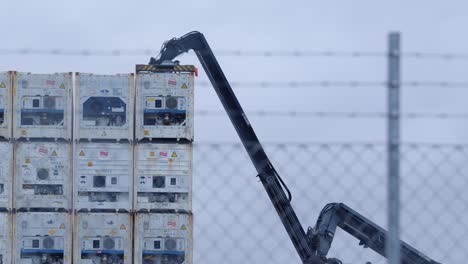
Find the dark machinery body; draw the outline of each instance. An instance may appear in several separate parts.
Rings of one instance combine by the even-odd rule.
[[[291,194],[281,178],[272,165],[254,131],[223,72],[205,38],[200,32],[191,32],[179,38],[175,38],[164,43],[158,58],[151,58],[149,65],[158,68],[171,68],[179,63],[173,61],[176,57],[190,50],[195,52],[219,97],[249,156],[258,173],[260,179],[282,222],[296,250],[303,263],[312,264],[338,264],[343,262],[337,259],[327,257],[337,226],[358,239],[360,244],[373,250],[385,257],[386,231],[344,204],[338,203],[328,204],[322,211],[314,228],[309,228],[306,233],[299,221],[291,205]],[[401,264],[439,264],[405,243],[401,241]]]

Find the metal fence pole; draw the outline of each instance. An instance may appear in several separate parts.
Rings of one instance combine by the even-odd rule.
[[[388,56],[388,133],[387,137],[388,151],[388,162],[387,166],[388,174],[388,234],[386,244],[386,251],[389,264],[400,264],[400,241],[399,237],[400,231],[400,180],[399,182],[400,174],[400,53],[400,33],[396,32],[389,33],[388,42],[389,47]]]

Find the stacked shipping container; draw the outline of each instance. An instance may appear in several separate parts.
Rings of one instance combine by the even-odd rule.
[[[74,129],[75,133],[74,178],[74,206],[75,210],[74,263],[115,263],[124,264],[132,262],[132,220],[133,204],[133,144],[134,74],[99,75],[76,73],[75,82],[76,93],[75,100],[75,119]]]
[[[183,70],[176,68],[155,69],[150,72],[139,72],[134,80],[134,74],[107,75],[75,74],[76,95],[73,101],[72,73],[38,74],[8,72],[0,73],[0,153],[9,153],[0,160],[0,263],[52,263],[56,264],[77,263],[192,263],[192,225],[191,198],[192,188],[193,92],[194,66],[183,66]]]
[[[14,224],[13,262],[22,264],[33,263],[71,263],[71,253],[72,239],[71,226],[72,186],[71,182],[72,174],[72,73],[42,74],[17,73],[11,73],[13,93],[13,128],[12,132],[14,140],[14,186],[13,190]]]
[[[11,256],[12,245],[11,241],[12,229],[12,219],[11,215],[12,203],[13,159],[13,147],[11,142],[12,132],[12,74],[9,72],[0,72],[0,151],[3,155],[0,159],[0,263],[11,263]]]
[[[149,71],[136,72],[136,90],[135,137],[134,182],[135,235],[134,240],[134,263],[192,263],[192,214],[191,210],[192,176],[192,147],[191,143],[193,139],[194,67],[190,66],[159,69],[154,67]]]

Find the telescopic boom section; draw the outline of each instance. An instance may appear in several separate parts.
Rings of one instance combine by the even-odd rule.
[[[256,135],[240,104],[206,40],[204,36],[199,32],[191,32],[179,38],[175,38],[166,42],[162,48],[159,58],[155,59],[151,58],[150,65],[160,65],[167,61],[171,61],[180,54],[193,50],[196,54],[202,65],[211,83],[218,95],[250,158],[257,171],[258,175],[274,206],[302,261],[306,263],[314,254],[309,245],[307,237],[304,230],[297,217],[290,203],[290,199],[283,189],[282,181],[278,174],[272,165]]]

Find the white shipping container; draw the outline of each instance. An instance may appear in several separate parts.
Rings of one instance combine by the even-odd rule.
[[[72,73],[41,74],[21,73],[15,73],[13,80],[14,102],[13,106],[14,116],[13,135],[15,139],[24,138],[60,138],[70,140],[72,135]]]
[[[12,135],[12,84],[12,72],[0,72],[0,138],[3,138],[7,140],[11,139]]]
[[[13,170],[13,147],[12,143],[6,142],[0,142],[0,153],[2,153],[0,160],[0,208],[8,209],[12,209],[12,192]]]
[[[191,214],[136,214],[135,219],[134,254],[134,263],[156,264],[165,263],[191,264],[193,252],[193,222]]]
[[[38,263],[61,264],[67,264],[72,263],[72,232],[71,215],[66,213],[48,212],[20,212],[15,215],[15,246],[14,253],[15,263],[20,264],[34,264]]]
[[[148,210],[168,209],[186,211],[191,211],[192,189],[192,144],[165,144],[147,143],[135,145],[135,163],[134,184],[135,188],[134,207],[135,211]]]
[[[112,213],[79,213],[75,215],[74,260],[74,264],[105,264],[109,263],[124,264],[128,264],[132,263],[132,218],[130,214]]]
[[[133,148],[131,144],[125,143],[81,143],[75,145],[74,185],[74,202],[76,210],[107,209],[132,211],[133,175]]]
[[[98,75],[80,73],[76,73],[75,84],[76,97],[75,98],[75,139],[125,139],[133,142],[133,129],[134,125],[133,121],[134,111],[134,74]]]
[[[10,214],[6,212],[0,212],[0,263],[5,264],[10,264],[11,262],[12,242],[12,221],[11,214]]]
[[[137,91],[136,100],[136,110],[135,125],[136,129],[135,134],[136,140],[149,139],[163,139],[167,138],[186,139],[192,141],[194,132],[193,127],[194,99],[194,74],[185,72],[176,73],[166,72],[157,72],[155,73],[138,73],[136,76],[136,87]]]
[[[15,178],[14,205],[16,209],[25,208],[56,208],[71,209],[72,193],[72,145],[68,143],[56,142],[17,142],[15,145]]]

